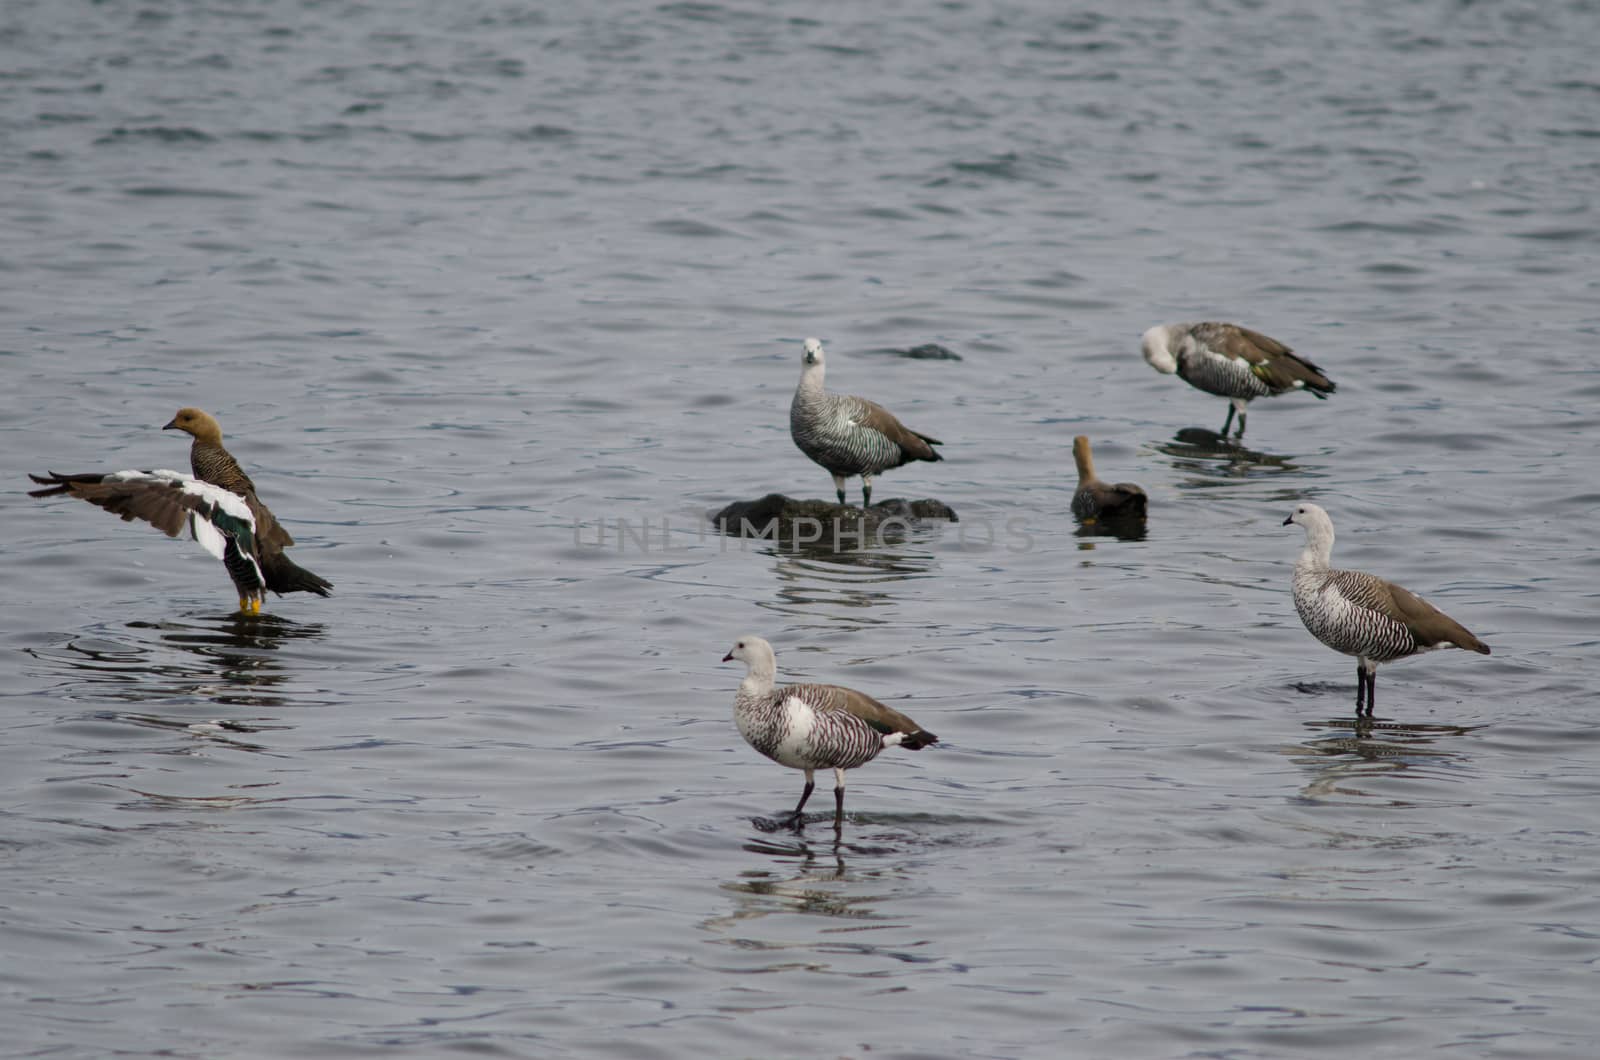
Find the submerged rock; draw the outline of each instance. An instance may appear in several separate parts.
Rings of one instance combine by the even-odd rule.
[[[815,530],[809,537],[816,541],[842,527],[852,534],[859,529],[870,533],[887,524],[897,523],[908,528],[927,520],[959,521],[956,513],[944,502],[933,499],[908,500],[901,498],[887,499],[865,508],[817,499],[806,500],[791,498],[779,493],[771,493],[759,499],[733,502],[711,516],[712,522],[725,532],[738,537],[790,537],[798,534],[796,523]]]
[[[961,361],[963,357],[948,348],[936,343],[927,343],[906,349],[896,349],[892,351],[897,355],[910,359],[923,360],[940,360]]]

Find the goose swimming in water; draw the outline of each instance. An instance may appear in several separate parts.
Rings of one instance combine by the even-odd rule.
[[[1071,502],[1073,514],[1086,523],[1101,518],[1137,518],[1147,515],[1148,499],[1144,490],[1136,484],[1126,482],[1111,484],[1098,479],[1095,473],[1089,437],[1081,435],[1074,438],[1073,452],[1079,478],[1078,485]]]

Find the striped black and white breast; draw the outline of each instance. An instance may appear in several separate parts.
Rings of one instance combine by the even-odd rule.
[[[261,593],[266,587],[262,569],[255,557],[244,550],[241,540],[233,535],[226,535],[227,541],[222,557],[225,568],[235,586],[243,593]]]
[[[1385,595],[1381,581],[1361,572],[1330,570],[1307,577],[1297,575],[1294,582],[1294,597],[1296,608],[1308,629],[1322,642],[1336,651],[1381,662],[1405,657],[1422,649],[1407,626],[1379,609],[1380,598]]]
[[[1203,345],[1183,349],[1178,358],[1179,376],[1192,385],[1206,392],[1225,397],[1248,399],[1269,396],[1272,390],[1256,376],[1246,361],[1220,354]]]
[[[874,474],[901,465],[904,455],[899,445],[877,430],[859,425],[867,410],[865,404],[855,397],[826,394],[820,399],[805,400],[798,393],[791,406],[791,434],[798,447],[811,459],[832,473],[844,475]]]
[[[742,735],[756,750],[785,766],[802,769],[853,768],[874,759],[883,748],[883,734],[849,712],[833,705],[838,692],[826,685],[795,685],[777,689],[765,696],[736,699],[736,721]]]

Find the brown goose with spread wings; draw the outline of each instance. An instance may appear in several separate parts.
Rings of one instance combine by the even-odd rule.
[[[71,494],[130,520],[146,521],[174,537],[187,527],[193,537],[223,562],[238,592],[240,612],[258,614],[266,590],[282,593],[302,591],[328,596],[333,584],[292,562],[283,552],[294,540],[257,496],[254,484],[222,444],[221,428],[213,417],[196,408],[184,408],[163,428],[183,430],[194,438],[191,448],[192,477],[167,470],[59,475],[29,476],[47,488],[30,492],[35,498]]]

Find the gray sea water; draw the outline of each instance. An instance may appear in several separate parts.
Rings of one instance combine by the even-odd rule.
[[[1295,2],[611,3],[11,0],[0,11],[0,827],[0,1055],[40,1057],[1589,1057],[1600,1047],[1599,409],[1600,7],[1571,0]],[[158,429],[183,404],[207,408],[333,598],[273,598],[262,620],[239,620],[222,567],[193,547],[70,500],[32,501],[24,472],[186,466],[186,440]],[[962,519],[838,550],[712,536],[706,512],[772,491],[829,498],[831,481],[790,444],[786,415],[805,335],[828,342],[830,387],[872,397],[945,443],[946,462],[886,472],[874,496],[939,497]],[[853,772],[844,831],[764,831],[802,783],[743,744],[730,715],[741,667],[718,660],[744,632],[775,642],[781,678],[850,684],[910,713],[941,740]],[[1495,653],[1439,652],[1380,670],[1376,724],[1354,725],[1355,665],[1303,631],[1288,591],[1303,532],[1280,523],[1299,499],[1328,507],[1340,532],[1334,561],[1397,579],[1466,623]],[[1256,402],[1242,454],[1185,441],[1221,425],[1226,405],[1144,365],[1137,337],[1155,322],[1232,319],[1287,341],[1326,369],[1338,394]],[[1091,435],[1103,477],[1141,482],[1152,501],[1143,539],[1079,535],[1069,515],[1074,434]],[[932,341],[960,361],[893,356]]]

